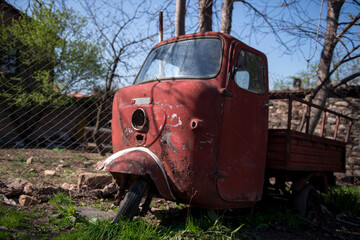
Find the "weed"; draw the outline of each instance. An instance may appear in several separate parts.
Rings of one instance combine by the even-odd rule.
[[[19,211],[15,209],[6,207],[1,205],[0,208],[0,226],[2,226],[8,228],[12,228],[27,227],[26,220],[34,216],[34,214],[32,214],[27,211],[23,210],[24,211]]]
[[[75,223],[83,223],[84,219],[77,215],[76,211],[73,207],[69,206],[67,207],[63,207],[59,205],[57,205],[57,209],[59,210],[59,214],[56,215],[52,217],[50,217],[50,223],[52,224],[52,228],[55,230],[71,229],[72,228],[77,224]]]
[[[75,173],[75,171],[71,169],[66,169],[65,168],[64,173],[69,174]]]
[[[5,174],[7,171],[8,170],[2,167],[0,170],[0,175],[5,175]],[[6,165],[5,167],[7,167]]]
[[[174,207],[178,209],[181,209],[185,206],[183,204],[174,202]]]
[[[84,156],[79,155],[75,155],[74,158],[79,161],[80,160],[88,160],[88,158]]]
[[[189,214],[186,220],[184,227],[178,226],[171,231],[166,239],[241,239],[249,237],[247,230],[244,229],[244,224],[241,224],[234,229],[229,225],[224,224],[219,217],[215,222],[211,220],[205,216],[199,218],[195,218]]]
[[[331,209],[337,212],[350,212],[356,214],[360,212],[360,187],[332,187],[331,189],[330,187],[328,194],[321,194],[324,199],[325,204]]]
[[[86,239],[90,240],[94,239],[160,239],[166,236],[166,232],[158,227],[145,222],[141,219],[132,221],[123,219],[119,222],[115,223],[103,221],[97,221],[93,223],[87,222],[89,223],[84,224],[77,230],[70,234],[66,235],[60,235],[55,239]]]
[[[30,211],[16,209],[0,204],[0,226],[7,228],[10,231],[0,231],[0,239],[29,239],[29,234],[34,235],[34,226],[28,222],[31,222],[42,214],[44,214],[44,212],[37,214],[28,212]],[[36,231],[36,238],[39,239],[42,233]]]
[[[16,156],[13,160],[15,162],[24,163],[28,160],[27,159],[26,157],[22,155],[20,155]]]
[[[22,177],[26,180],[28,180],[38,175],[37,174],[35,171],[26,171],[26,172],[22,174]]]
[[[269,224],[277,224],[293,229],[298,229],[305,225],[305,223],[301,216],[295,213],[288,208],[280,207],[270,207],[272,208],[263,209],[259,212],[252,213],[249,217],[247,217],[246,221],[249,225],[258,229],[264,229],[268,228]]]
[[[168,210],[167,206],[163,205],[159,205],[161,206],[157,207],[161,210]]]
[[[0,239],[11,239],[11,233],[10,232],[6,232],[0,231]]]
[[[50,204],[59,204],[68,206],[76,204],[75,203],[75,202],[71,197],[66,194],[62,192],[57,192],[49,201]]]
[[[116,207],[112,204],[108,203],[109,204],[99,204],[101,203],[97,204],[91,205],[91,207],[98,209],[102,211],[107,211],[111,210],[115,211]]]

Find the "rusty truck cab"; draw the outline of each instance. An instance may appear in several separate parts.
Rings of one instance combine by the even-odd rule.
[[[267,60],[265,55],[229,35],[211,32],[186,35],[169,39],[156,45],[149,54],[137,76],[133,85],[119,89],[114,98],[112,124],[113,155],[99,164],[99,168],[111,172],[119,185],[125,188],[138,178],[146,179],[153,185],[156,192],[166,199],[186,203],[201,207],[217,209],[248,207],[261,199],[264,179],[267,139],[267,115],[268,93]]]

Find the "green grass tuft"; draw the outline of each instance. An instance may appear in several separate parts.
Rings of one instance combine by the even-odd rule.
[[[176,228],[172,227],[171,232],[169,229],[169,235],[163,239],[241,239],[246,238],[250,236],[247,230],[243,228],[244,224],[237,225],[234,229],[230,224],[224,224],[220,218],[214,221],[211,220],[206,216],[195,218],[189,214],[187,218],[184,226],[178,225]]]
[[[292,229],[298,229],[302,227],[306,224],[301,216],[295,213],[289,209],[284,207],[276,206],[275,207],[263,209],[259,212],[252,213],[249,217],[247,217],[246,221],[249,225],[258,229],[264,229],[268,228],[269,224],[280,225]]]
[[[116,223],[109,222],[105,221],[97,221],[93,223],[89,222],[82,225],[79,229],[75,231],[70,234],[61,234],[54,239],[64,239],[68,240],[77,239],[84,239],[88,240],[107,239],[109,240],[114,239],[162,239],[167,232],[164,232],[157,226],[152,225],[141,220],[135,220],[131,221],[127,220],[121,220],[120,222]]]
[[[324,194],[322,195],[324,199],[325,204],[329,207],[329,209],[333,210],[339,213],[342,212],[350,212],[355,214],[360,213],[360,188],[359,186],[357,187],[331,187],[329,190],[328,194]]]
[[[27,228],[28,226],[28,220],[35,217],[35,214],[29,212],[25,210],[20,211],[6,206],[0,205],[0,226],[2,226],[8,228]]]
[[[50,204],[58,204],[67,206],[74,205],[75,203],[75,202],[71,197],[66,194],[62,192],[57,192],[49,201]]]

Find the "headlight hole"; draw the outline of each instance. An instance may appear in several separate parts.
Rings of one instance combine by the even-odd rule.
[[[145,130],[144,129],[144,128],[147,122],[146,114],[144,110],[140,108],[134,111],[131,118],[131,123],[133,128],[137,131]]]

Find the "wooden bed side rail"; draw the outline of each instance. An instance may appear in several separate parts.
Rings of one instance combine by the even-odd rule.
[[[338,130],[339,124],[341,119],[344,119],[348,121],[347,131],[346,136],[344,142],[347,143],[349,139],[350,134],[352,125],[354,120],[352,118],[324,107],[322,107],[311,102],[289,95],[288,96],[279,98],[280,97],[271,97],[270,100],[281,99],[285,100],[286,98],[288,101],[288,109],[287,130],[291,130],[292,113],[293,103],[295,101],[299,102],[306,105],[305,122],[305,133],[310,135],[309,130],[309,124],[310,120],[311,108],[316,108],[320,110],[322,115],[322,121],[321,125],[320,136],[323,137],[325,124],[326,122],[326,115],[327,113],[332,114],[336,116],[336,124],[333,136],[333,139],[336,140],[338,134]]]

